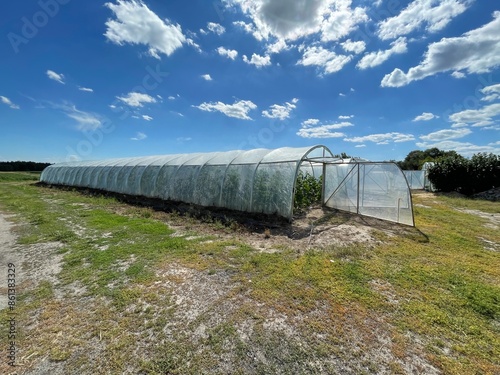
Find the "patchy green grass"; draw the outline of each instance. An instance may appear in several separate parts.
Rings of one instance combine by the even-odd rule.
[[[480,217],[462,210],[477,210],[493,214],[500,213],[500,202],[474,201],[440,195],[416,194],[414,198],[417,231],[412,235],[398,235],[383,228],[373,229],[378,245],[329,246],[302,252],[283,247],[272,253],[260,252],[248,245],[238,231],[222,238],[213,235],[214,230],[226,235],[231,229],[217,222],[206,224],[211,233],[204,233],[194,219],[127,205],[110,198],[85,196],[79,193],[35,186],[21,175],[16,178],[0,173],[0,210],[15,214],[20,244],[29,245],[55,241],[62,242],[63,264],[58,286],[45,281],[31,288],[19,290],[17,308],[18,320],[27,324],[19,330],[18,345],[32,364],[45,357],[62,365],[67,373],[106,373],[141,372],[149,374],[249,373],[334,373],[344,369],[346,373],[374,374],[440,371],[445,374],[500,374],[500,253],[485,245],[500,243],[500,232],[487,216]],[[61,298],[57,294],[74,285],[82,290],[81,295]],[[167,221],[184,227],[183,233],[174,233]],[[0,338],[5,343],[7,330],[2,324]],[[3,309],[0,319],[7,319],[8,313]]]
[[[38,181],[41,173],[39,172],[0,172],[0,182],[12,182],[33,181]]]

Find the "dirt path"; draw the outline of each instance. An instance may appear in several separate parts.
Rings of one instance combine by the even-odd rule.
[[[61,269],[62,255],[55,253],[63,244],[56,242],[41,243],[29,245],[21,245],[17,243],[17,237],[13,232],[15,225],[8,219],[14,216],[0,213],[0,310],[7,307],[7,287],[6,283],[9,263],[15,264],[15,274],[16,288],[18,292],[29,287],[36,286],[40,281],[45,280],[49,281],[54,284],[57,284],[57,275]]]

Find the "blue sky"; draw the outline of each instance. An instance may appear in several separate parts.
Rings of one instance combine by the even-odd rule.
[[[500,153],[500,2],[478,0],[311,0],[307,1],[287,0],[117,0],[113,1],[42,0],[38,1],[2,1],[0,5],[0,127],[0,160],[27,160],[57,162],[69,160],[260,148],[295,147],[324,144],[335,153],[343,152],[372,160],[401,160],[412,150],[434,147],[456,151],[466,156],[479,152]]]

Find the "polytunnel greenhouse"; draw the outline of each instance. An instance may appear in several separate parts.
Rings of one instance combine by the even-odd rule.
[[[297,177],[300,172],[311,175],[322,181],[321,201],[324,206],[409,225],[414,225],[410,190],[406,178],[397,165],[385,162],[378,163],[352,159],[346,160],[335,157],[325,145],[302,148],[260,149],[207,153],[181,154],[60,163],[49,166],[42,173],[40,180],[46,184],[71,186],[95,189],[124,194],[193,204],[209,207],[218,207],[245,212],[275,214],[289,219],[293,219],[294,193]]]

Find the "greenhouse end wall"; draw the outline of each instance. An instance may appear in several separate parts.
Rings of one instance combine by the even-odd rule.
[[[305,148],[281,148],[274,150],[262,149],[213,153],[183,154],[63,163],[49,166],[42,172],[41,181],[50,184],[83,187],[131,195],[196,204],[208,207],[219,207],[246,212],[275,214],[292,220],[293,215],[294,191],[299,169],[307,170],[317,178],[323,175],[323,205],[364,215],[375,217],[414,226],[410,190],[402,171],[393,163],[368,163],[351,160],[347,162],[334,156],[327,147],[319,145]]]

